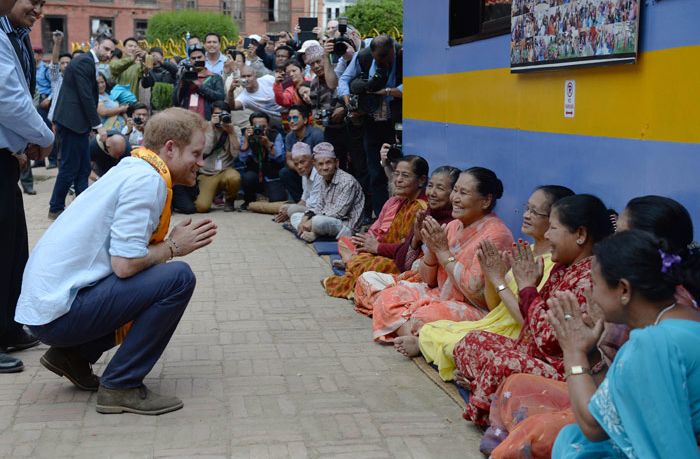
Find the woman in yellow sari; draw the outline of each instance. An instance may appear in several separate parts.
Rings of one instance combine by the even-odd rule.
[[[371,271],[393,274],[400,273],[393,260],[395,254],[411,231],[416,213],[427,208],[424,194],[429,168],[427,161],[420,156],[410,155],[400,159],[396,166],[393,177],[394,196],[387,201],[376,221],[367,233],[355,235],[349,240],[342,238],[339,242],[339,248],[343,245],[349,246],[353,253],[346,265],[346,273],[342,276],[328,276],[323,282],[327,295],[335,297],[352,299],[356,281],[364,272]]]
[[[421,330],[419,337],[407,336],[397,339],[394,344],[398,351],[410,357],[423,353],[426,360],[436,365],[442,379],[447,381],[452,380],[455,367],[453,356],[453,347],[471,330],[486,330],[516,339],[519,334],[523,319],[519,309],[517,295],[517,286],[512,270],[506,272],[509,260],[504,259],[510,252],[501,255],[489,240],[481,244],[478,255],[480,264],[486,280],[485,295],[487,304],[491,310],[482,320],[457,322],[443,320],[426,324]],[[535,243],[533,247],[534,255],[542,258],[543,271],[540,286],[546,281],[553,266],[549,244],[543,236],[549,227],[549,212],[553,204],[560,199],[574,194],[572,190],[562,186],[547,185],[538,187],[529,198],[523,212],[522,233],[532,238]]]

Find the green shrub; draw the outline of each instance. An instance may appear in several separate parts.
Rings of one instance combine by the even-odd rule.
[[[377,33],[387,33],[393,35],[402,33],[403,9],[402,0],[358,0],[356,4],[347,7],[346,14],[349,23],[355,26],[360,32],[362,36],[371,36]]]
[[[161,12],[154,15],[148,22],[148,27],[146,33],[147,41],[152,42],[158,39],[164,42],[170,39],[178,41],[183,39],[188,31],[192,35],[198,35],[204,42],[204,37],[207,32],[214,32],[230,39],[238,39],[238,27],[233,21],[231,17],[217,13],[209,12],[202,12],[194,10],[180,10],[169,12]]]
[[[171,106],[172,106],[172,102],[174,87],[172,84],[160,82],[156,82],[152,89],[151,98],[152,108],[156,110],[162,110]]]

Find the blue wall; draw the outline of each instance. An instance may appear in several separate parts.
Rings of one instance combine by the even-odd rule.
[[[404,118],[404,148],[406,153],[425,155],[433,168],[447,163],[462,168],[477,165],[492,168],[504,182],[505,194],[496,210],[515,233],[519,233],[522,205],[534,187],[541,184],[559,184],[569,186],[577,192],[597,194],[610,206],[620,211],[631,197],[647,194],[666,195],[678,200],[689,209],[695,223],[696,239],[700,239],[700,188],[696,177],[700,169],[700,143],[668,142],[537,132],[467,125]],[[448,1],[404,0],[405,76],[446,74],[496,68],[507,68],[509,64],[509,35],[452,47],[448,47]],[[645,4],[642,13],[640,49],[646,51],[700,44],[700,0],[666,0]],[[689,129],[700,129],[700,120],[687,120]],[[688,63],[688,71],[698,71],[698,62]],[[405,98],[420,98],[421,94],[406,92]],[[445,88],[457,92],[460,88]],[[638,95],[653,98],[653,94]]]

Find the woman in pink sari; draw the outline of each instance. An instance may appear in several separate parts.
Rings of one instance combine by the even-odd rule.
[[[513,243],[512,235],[506,226],[492,211],[503,192],[502,184],[493,171],[479,167],[473,167],[462,172],[451,194],[454,221],[443,227],[430,217],[426,217],[421,230],[421,237],[427,248],[419,269],[423,283],[402,282],[381,292],[373,305],[373,338],[379,342],[392,342],[396,336],[417,334],[422,324],[444,319],[453,321],[478,320],[488,312],[484,295],[484,279],[476,253],[481,241],[489,239],[502,251]]]

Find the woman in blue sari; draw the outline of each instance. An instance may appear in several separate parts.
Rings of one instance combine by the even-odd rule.
[[[638,230],[628,230],[614,235],[596,245],[592,273],[593,290],[590,303],[599,306],[600,316],[593,307],[582,313],[574,296],[565,292],[550,301],[549,317],[563,351],[569,394],[577,423],[564,428],[557,437],[552,454],[552,458],[700,458],[700,338],[700,312],[693,306],[677,304],[674,300],[677,285],[683,285],[696,299],[700,294],[700,252],[693,246],[678,254],[668,253],[652,235]],[[589,352],[594,349],[603,329],[603,320],[628,325],[632,330],[629,341],[620,349],[603,382],[597,387],[590,373]]]

